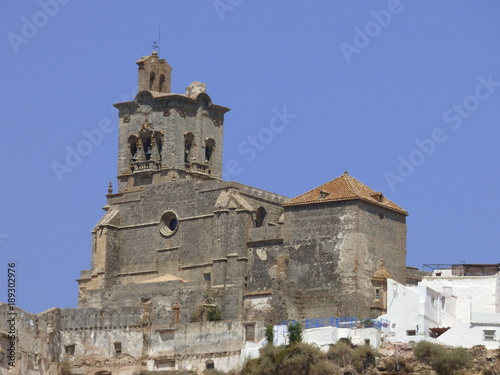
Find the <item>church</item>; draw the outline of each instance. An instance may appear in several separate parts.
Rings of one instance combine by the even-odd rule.
[[[82,271],[79,280],[78,308],[52,309],[36,316],[36,335],[28,325],[30,314],[23,312],[26,322],[20,321],[20,331],[33,336],[25,355],[19,364],[22,374],[37,367],[40,374],[48,374],[53,363],[67,365],[71,374],[129,374],[142,370],[157,374],[170,370],[202,371],[206,368],[229,368],[238,363],[245,342],[261,340],[265,324],[289,320],[348,316],[375,317],[386,311],[384,280],[390,277],[403,284],[407,282],[406,253],[406,210],[346,173],[295,198],[290,198],[235,182],[222,180],[224,116],[230,109],[212,102],[204,83],[192,82],[182,94],[171,93],[171,66],[154,51],[137,61],[139,89],[134,101],[117,103],[119,122],[117,189],[109,186],[104,214],[92,231],[91,269]]]
[[[323,185],[292,199],[234,182],[221,181],[222,169],[224,114],[230,109],[213,103],[203,83],[192,82],[183,94],[170,93],[172,67],[154,53],[139,60],[139,92],[134,101],[115,104],[119,117],[118,191],[109,193],[105,214],[93,231],[92,270],[83,271],[79,281],[79,307],[135,306],[144,298],[161,307],[168,323],[189,322],[195,308],[211,305],[220,312],[222,319],[262,319],[270,321],[326,316],[369,316],[372,293],[371,277],[385,258],[387,271],[398,281],[405,282],[406,256],[406,211],[346,173]]]

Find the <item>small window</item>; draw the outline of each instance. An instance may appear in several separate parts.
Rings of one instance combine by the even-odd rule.
[[[213,152],[214,146],[215,148],[215,143],[214,139],[210,138],[207,138],[205,142],[205,161],[207,164],[210,163]]]
[[[496,341],[496,331],[494,330],[483,330],[483,341]]]
[[[375,299],[378,300],[380,299],[380,288],[376,288],[375,291]]]
[[[120,342],[115,342],[114,345],[115,353],[117,354],[121,354],[122,352],[122,343]]]
[[[204,363],[206,364],[206,368],[207,370],[214,369],[215,369],[214,362],[213,360],[208,360]]]
[[[163,138],[163,134],[157,131],[154,137],[154,143],[156,144],[158,152],[159,159],[160,163],[162,158]]]
[[[211,273],[203,273],[203,275],[204,281],[209,282],[211,281]]]
[[[267,213],[264,207],[259,207],[256,212],[255,221],[255,227],[259,228],[260,227],[262,226]]]
[[[160,228],[159,230],[161,234],[167,237],[168,237],[174,234],[177,229],[178,225],[179,222],[178,217],[175,212],[171,211],[167,211],[164,215],[163,214],[160,220]]]
[[[143,144],[143,148],[145,153],[145,156],[146,160],[150,160],[152,156],[153,152],[152,151],[152,143],[151,138],[147,137],[142,140]]]
[[[174,305],[172,308],[174,324],[175,322],[176,324],[180,322],[180,307],[178,305]]]
[[[416,330],[407,330],[406,333],[407,336],[415,336],[416,334]]]
[[[162,92],[162,90],[165,80],[165,75],[161,74],[160,76],[159,85],[159,90],[157,91]]]
[[[364,345],[366,346],[370,346],[370,339],[364,339]]]
[[[75,352],[75,345],[68,345],[66,346],[65,347],[65,353],[68,355],[73,356]]]
[[[159,331],[160,337],[162,341],[167,341],[174,340],[175,336],[175,331],[173,330],[161,330],[163,331]]]
[[[131,136],[128,141],[130,150],[131,160],[134,162],[138,160],[137,147],[137,143],[138,141],[136,137],[135,136]]]
[[[165,371],[171,370],[175,370],[175,360],[173,359],[171,360],[156,360],[155,365],[156,369],[159,370],[167,370]]]
[[[150,74],[149,88],[151,91],[154,83],[155,78],[155,74],[156,73],[152,72]]]
[[[194,136],[193,133],[189,132],[184,135],[185,144],[184,159],[185,163],[189,163],[191,160],[191,152],[193,145],[194,140]]]
[[[245,325],[245,342],[254,342],[255,340],[255,324],[249,324]]]
[[[379,216],[382,221],[385,217],[385,216],[382,212]]]

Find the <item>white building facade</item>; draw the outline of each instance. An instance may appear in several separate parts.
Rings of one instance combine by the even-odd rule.
[[[385,340],[389,341],[416,342],[422,340],[434,341],[451,346],[471,347],[475,345],[484,345],[489,349],[495,349],[499,348],[500,330],[500,271],[493,275],[480,276],[460,275],[447,270],[441,270],[428,277],[424,278],[417,286],[405,286],[391,279],[387,279],[387,314],[382,317],[390,321],[389,326],[383,331]]]

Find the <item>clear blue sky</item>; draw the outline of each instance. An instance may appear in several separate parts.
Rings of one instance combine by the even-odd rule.
[[[224,164],[231,161],[239,167],[228,168],[233,180],[292,197],[339,176],[347,169],[350,174],[408,210],[408,265],[418,267],[425,263],[498,263],[500,236],[499,193],[500,129],[500,1],[412,1],[251,1],[247,0],[147,1],[5,0],[0,13],[2,127],[0,252],[0,300],[6,301],[6,262],[17,262],[19,306],[33,313],[53,307],[76,307],[79,272],[91,266],[91,230],[102,215],[109,180],[115,182],[117,167],[117,114],[111,103],[132,99],[137,83],[137,59],[151,53],[161,23],[160,55],[173,66],[172,91],[182,93],[191,81],[206,82],[212,102],[232,108],[225,120]],[[86,139],[83,132],[98,129],[101,122],[111,121],[115,128],[58,179],[52,164],[64,163],[68,153]],[[269,130],[271,119],[285,108],[291,119],[281,132]],[[249,137],[256,137],[260,146],[250,146]]]

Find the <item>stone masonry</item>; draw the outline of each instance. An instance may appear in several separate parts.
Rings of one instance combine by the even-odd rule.
[[[173,370],[199,372],[212,367],[226,369],[237,366],[246,341],[257,341],[262,338],[265,324],[286,320],[334,316],[370,316],[372,303],[378,293],[370,281],[382,262],[394,280],[406,282],[406,211],[346,173],[323,185],[292,199],[235,182],[222,181],[223,127],[228,108],[213,104],[203,83],[193,81],[183,94],[170,93],[172,67],[155,52],[139,60],[139,91],[134,101],[115,104],[119,115],[118,192],[110,187],[104,215],[92,231],[91,269],[82,271],[79,281],[79,307],[72,309],[53,309],[35,316],[20,311],[23,333],[17,339],[23,351],[12,374],[56,374],[66,367],[71,374],[110,374],[131,375],[145,370],[158,374]],[[8,349],[7,328],[0,325],[0,344],[4,352]],[[0,360],[0,374],[6,374],[6,360]],[[7,312],[7,305],[0,305],[0,312]]]

